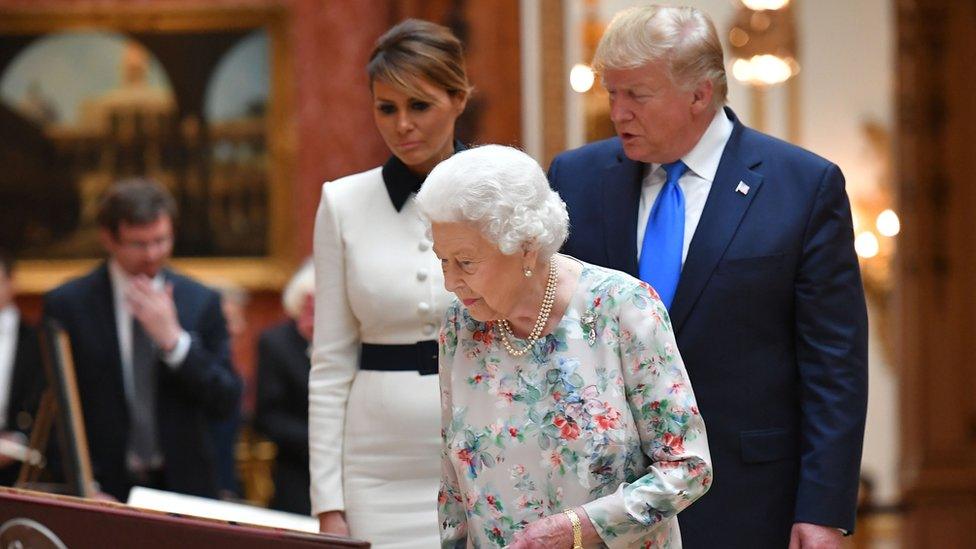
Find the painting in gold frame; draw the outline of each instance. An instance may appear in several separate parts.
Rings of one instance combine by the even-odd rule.
[[[138,7],[109,9],[5,10],[0,14],[0,128],[5,146],[1,155],[7,169],[0,171],[0,233],[23,260],[19,280],[23,292],[37,293],[89,268],[100,255],[94,213],[98,195],[112,182],[134,176],[151,176],[170,188],[181,207],[175,265],[205,279],[224,279],[250,288],[273,288],[281,286],[290,265],[288,200],[294,154],[290,147],[288,78],[290,62],[284,10],[274,7],[174,8]]]

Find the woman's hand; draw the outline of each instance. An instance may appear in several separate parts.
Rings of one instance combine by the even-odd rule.
[[[344,511],[329,511],[318,515],[320,524],[320,532],[330,534],[346,537],[349,537],[349,529],[344,517]]]
[[[545,517],[529,524],[519,533],[515,535],[513,541],[507,548],[511,549],[571,549],[573,545],[573,529],[569,518],[563,513]],[[601,540],[586,513],[580,506],[574,509],[580,519],[584,547],[596,546]]]

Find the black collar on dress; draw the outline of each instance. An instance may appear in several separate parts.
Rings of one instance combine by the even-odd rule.
[[[410,195],[419,191],[426,176],[419,176],[411,171],[400,159],[393,154],[382,167],[382,177],[392,203],[397,211],[401,211]],[[455,139],[454,144],[454,153],[467,149],[460,141]]]

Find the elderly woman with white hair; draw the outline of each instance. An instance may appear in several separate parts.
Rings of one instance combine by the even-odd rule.
[[[314,264],[307,260],[293,276],[283,291],[282,304],[289,319],[262,331],[258,342],[257,392],[254,426],[262,434],[274,442],[278,447],[273,480],[275,489],[270,508],[308,516],[311,512],[309,460],[308,383],[310,367],[309,348],[313,333],[315,281]]]
[[[430,224],[434,250],[442,264],[446,288],[458,298],[449,308],[439,337],[443,448],[439,512],[443,547],[492,546],[566,548],[606,544],[611,547],[680,547],[676,514],[706,492],[712,479],[705,429],[663,305],[652,287],[623,273],[591,265],[556,252],[567,236],[567,210],[535,161],[517,149],[492,145],[461,152],[437,165],[417,197],[418,206]]]

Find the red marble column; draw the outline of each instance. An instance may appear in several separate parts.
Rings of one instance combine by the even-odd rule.
[[[375,129],[372,117],[372,100],[364,67],[376,40],[389,26],[387,2],[380,0],[343,0],[324,2],[305,0],[287,1],[294,21],[291,28],[294,51],[295,113],[297,120],[297,158],[295,192],[295,212],[297,220],[296,246],[301,255],[311,252],[312,230],[322,182],[374,167],[384,161],[389,153]]]

